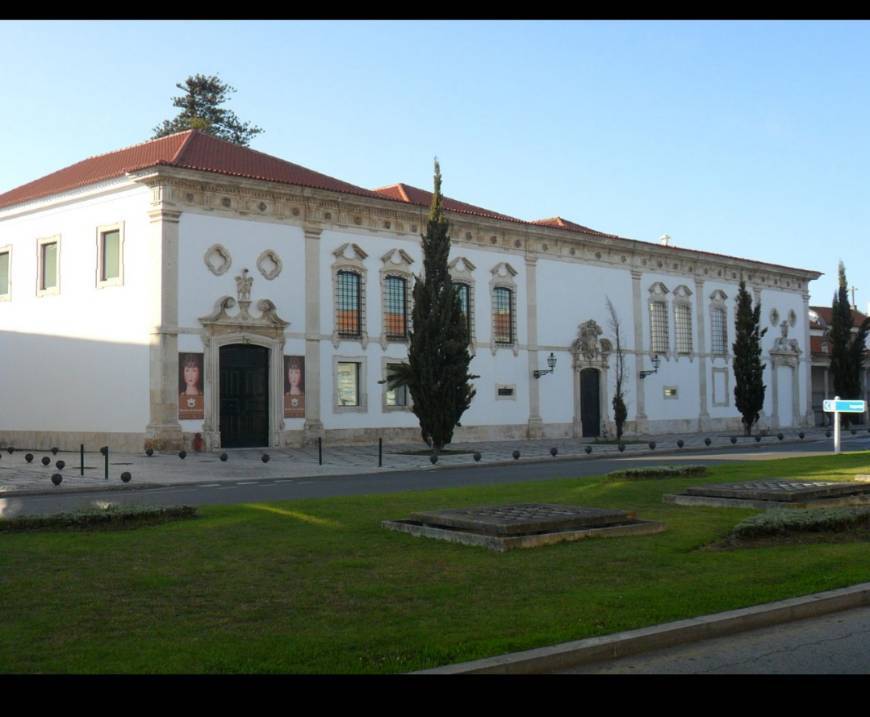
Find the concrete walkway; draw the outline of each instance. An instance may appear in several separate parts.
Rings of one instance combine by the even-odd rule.
[[[408,453],[425,450],[425,446],[412,444],[384,444],[382,466],[378,467],[378,445],[323,447],[323,464],[318,464],[318,448],[290,449],[227,449],[228,461],[219,461],[220,452],[190,453],[183,460],[176,454],[131,454],[111,453],[109,457],[109,478],[105,480],[105,458],[97,451],[86,451],[84,475],[80,474],[79,452],[60,452],[54,456],[45,446],[38,450],[16,447],[11,455],[7,449],[0,450],[0,494],[26,494],[79,489],[104,489],[109,486],[128,487],[151,485],[183,485],[251,479],[310,477],[376,473],[386,471],[435,470],[445,467],[475,465],[474,452],[480,453],[480,466],[515,462],[513,451],[520,451],[519,461],[553,461],[574,458],[593,460],[600,457],[692,454],[698,451],[717,450],[786,443],[807,443],[819,450],[832,442],[824,436],[825,429],[803,429],[804,439],[799,438],[799,430],[785,432],[782,441],[775,435],[763,437],[759,444],[754,438],[739,437],[736,444],[732,444],[730,434],[679,434],[629,438],[622,453],[615,444],[567,439],[510,441],[451,444],[450,449],[468,453],[440,455],[437,465],[431,464],[429,454],[413,455]],[[845,431],[844,441],[869,438],[867,430],[862,428],[855,436]],[[63,480],[58,488],[51,483],[51,475],[61,473]],[[126,486],[120,480],[126,470],[133,477]],[[66,464],[61,470],[55,466],[60,459]],[[26,453],[34,455],[31,463],[26,462]],[[47,466],[42,465],[43,456],[51,459]],[[265,463],[261,460],[265,453],[271,459]],[[558,450],[555,458],[550,454],[553,447]],[[655,449],[651,449],[649,441],[655,441]]]

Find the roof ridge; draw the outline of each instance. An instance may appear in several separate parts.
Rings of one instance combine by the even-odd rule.
[[[412,186],[402,182],[397,182],[395,183],[372,189],[371,191],[378,193],[385,190],[397,188],[399,193],[404,201],[411,204],[412,202],[405,189],[406,186]]]
[[[165,140],[187,132],[192,133],[196,131],[195,129],[190,129],[151,139],[133,144],[124,147],[99,154],[89,156],[68,166],[71,167],[76,165],[93,159],[97,159],[122,152]],[[55,171],[62,171],[65,167]]]
[[[174,163],[178,161],[183,152],[191,142],[194,136],[200,132],[196,128],[192,128],[186,131],[188,135],[180,145],[173,156],[169,161],[170,164]]]

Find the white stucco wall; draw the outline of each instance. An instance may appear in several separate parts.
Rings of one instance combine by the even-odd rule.
[[[141,268],[147,265],[148,191],[140,186],[24,214],[20,207],[0,212],[0,246],[12,246],[10,301],[0,301],[0,430],[93,432],[98,431],[141,432],[148,420],[148,330],[146,316],[146,277]],[[123,222],[123,286],[97,287],[98,227]],[[37,239],[59,236],[59,292],[54,295],[37,296]]]

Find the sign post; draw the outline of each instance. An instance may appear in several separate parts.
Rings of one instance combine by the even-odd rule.
[[[834,414],[834,451],[836,454],[840,453],[840,434],[841,436],[839,413],[864,413],[866,409],[865,401],[861,400],[840,400],[838,395],[832,400],[823,400],[823,412]]]

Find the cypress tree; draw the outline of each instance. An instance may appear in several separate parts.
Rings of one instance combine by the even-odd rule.
[[[463,315],[459,297],[452,284],[448,267],[450,246],[449,225],[442,206],[440,166],[436,158],[432,201],[425,235],[421,235],[423,252],[423,277],[416,277],[413,293],[414,303],[412,315],[413,328],[409,333],[408,362],[396,366],[386,381],[389,387],[407,386],[413,401],[412,409],[419,420],[422,438],[436,453],[451,441],[454,430],[476,393],[469,381],[478,377],[468,372],[471,359],[466,321]]]
[[[839,281],[838,290],[832,300],[832,318],[829,334],[831,346],[831,356],[830,369],[833,376],[834,393],[844,399],[858,399],[861,395],[861,375],[864,359],[865,344],[870,323],[870,318],[866,318],[855,334],[852,333],[853,323],[852,311],[848,297],[848,287],[844,265],[841,260],[838,267]],[[853,414],[843,414],[845,423],[854,420]]]
[[[742,421],[744,425],[745,435],[749,436],[753,425],[757,422],[763,406],[766,387],[763,382],[763,371],[765,366],[761,361],[761,339],[766,333],[767,329],[760,329],[760,301],[753,310],[751,294],[746,290],[745,281],[740,280],[735,321],[735,343],[733,344],[735,385],[734,390],[735,404],[742,416]]]

